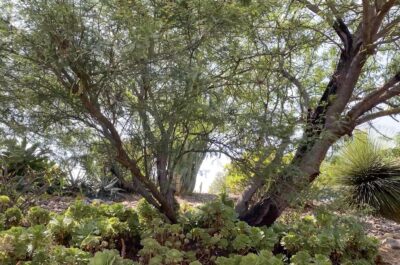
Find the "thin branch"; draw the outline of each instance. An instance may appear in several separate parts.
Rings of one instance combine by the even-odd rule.
[[[297,87],[300,95],[304,102],[305,108],[306,111],[310,105],[310,97],[306,90],[301,83],[300,80],[293,75],[289,73],[289,72],[282,68],[278,70],[280,73]],[[303,109],[302,109],[303,111],[305,110]]]
[[[375,119],[386,116],[399,114],[400,112],[400,108],[393,108],[395,109],[390,109],[373,113],[371,114],[365,115],[356,120],[356,125],[359,125],[363,123],[368,122]]]
[[[365,97],[362,101],[357,104],[349,111],[347,115],[351,120],[355,120],[366,112],[370,110],[374,107],[383,102],[387,99],[387,97],[392,95],[396,88],[394,86],[398,83],[400,82],[400,72],[397,73],[397,74],[388,81],[380,88],[372,92]],[[387,93],[392,87],[391,93]]]
[[[339,37],[342,41],[344,45],[344,50],[348,52],[351,48],[352,42],[352,35],[349,30],[347,26],[339,15],[335,8],[331,4],[330,8],[335,18],[334,20],[329,16],[323,13],[323,12],[317,5],[313,4],[306,0],[298,0],[299,2],[303,4],[311,11],[317,15],[324,19],[330,24],[331,24],[333,28]]]
[[[394,27],[400,23],[400,16],[393,20],[389,23],[375,35],[374,41],[375,41],[381,38],[386,36]]]

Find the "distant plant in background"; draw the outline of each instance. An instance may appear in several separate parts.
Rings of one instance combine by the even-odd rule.
[[[39,145],[37,143],[30,146],[25,137],[20,144],[15,140],[4,141],[4,150],[1,151],[0,155],[2,163],[2,172],[10,177],[21,176],[27,174],[30,170],[37,171],[43,171],[47,169],[52,165],[49,163],[48,158],[44,155],[44,151],[40,150]]]
[[[17,140],[10,140],[2,142],[2,146],[0,150],[0,193],[9,195],[14,198],[20,197],[18,194],[33,193],[38,194],[48,192],[53,193],[61,189],[63,174],[56,164],[48,159],[44,150],[39,147],[39,144],[29,144],[26,139],[23,139],[20,144]]]
[[[229,164],[225,167],[226,176],[225,179],[225,184],[229,192],[237,194],[240,194],[245,188],[248,181],[251,178],[252,174],[248,171],[247,173],[240,165],[233,163]]]
[[[385,150],[376,142],[370,139],[367,134],[357,134],[352,141],[345,146],[341,151],[335,163],[334,171],[338,183],[349,188],[348,202],[353,205],[359,208],[366,206],[371,207],[377,214],[396,221],[400,221],[400,165],[392,156],[387,156]]]
[[[228,190],[226,182],[226,174],[219,172],[214,179],[211,184],[209,188],[208,192],[214,194],[218,194],[227,192]]]
[[[300,197],[296,200],[296,204],[292,204],[292,208],[297,206],[299,210],[310,207],[322,207],[329,210],[337,212],[349,211],[348,204],[346,196],[348,193],[338,181],[335,171],[337,156],[333,156],[322,163],[320,173],[318,177],[309,188],[302,193]],[[360,210],[352,209],[354,214],[358,214]]]
[[[215,194],[226,193],[240,194],[244,190],[252,176],[254,176],[254,171],[260,171],[262,164],[268,164],[267,160],[263,163],[259,162],[259,159],[255,157],[251,157],[248,155],[243,155],[242,159],[237,161],[233,161],[225,166],[224,172],[216,177],[211,185],[210,192]]]

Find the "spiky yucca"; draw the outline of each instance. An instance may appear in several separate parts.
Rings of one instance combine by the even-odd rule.
[[[396,221],[400,221],[400,164],[396,163],[393,158],[386,157],[383,149],[365,134],[359,134],[355,136],[353,141],[343,148],[336,163],[336,175],[340,184],[349,187],[350,191],[349,198],[349,203],[361,208],[366,205],[374,209],[380,215]]]

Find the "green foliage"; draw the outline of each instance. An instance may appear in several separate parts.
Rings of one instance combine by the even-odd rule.
[[[5,222],[6,227],[16,226],[19,225],[22,219],[22,214],[21,210],[17,207],[11,207],[6,210],[4,214]]]
[[[372,263],[377,255],[378,240],[374,238],[365,235],[362,227],[354,218],[348,217],[339,217],[322,210],[314,216],[306,216],[298,220],[292,220],[292,223],[287,226],[282,234],[281,244],[285,247],[289,255],[295,255],[299,254],[295,260],[296,264],[308,264],[307,261],[318,257],[321,263],[324,259],[318,255],[329,257],[335,257],[339,262],[350,261],[356,261],[360,259],[364,259]]]
[[[72,204],[62,216],[56,216],[49,224],[49,229],[52,233],[56,241],[64,245],[72,245],[93,253],[106,248],[116,248],[116,244],[120,244],[121,240],[133,241],[138,234],[138,228],[139,224],[137,215],[134,211],[127,209],[120,204],[104,205],[99,205],[98,203],[88,204],[79,200]]]
[[[243,154],[241,158],[237,161],[233,161],[225,167],[225,171],[224,175],[217,177],[214,183],[218,188],[213,188],[214,193],[226,192],[229,191],[230,193],[239,194],[244,190],[249,183],[250,179],[255,176],[261,176],[265,177],[268,184],[268,178],[279,172],[279,171],[283,165],[287,165],[292,159],[292,155],[288,154],[282,157],[279,157],[282,163],[277,164],[274,160],[276,157],[276,152],[272,152],[272,154],[268,156],[265,156],[261,154],[254,155],[247,154]]]
[[[17,264],[18,261],[29,260],[41,259],[45,259],[44,256],[48,255],[48,249],[47,249],[50,245],[50,239],[48,235],[45,231],[45,227],[41,225],[33,226],[27,229],[20,227],[13,227],[6,231],[0,232],[0,264]]]
[[[162,219],[155,209],[144,201],[140,202],[136,211],[124,207],[120,204],[100,204],[96,202],[89,204],[82,201],[75,201],[63,214],[51,214],[51,219],[46,226],[49,213],[38,207],[29,208],[27,218],[31,227],[13,227],[0,233],[0,264],[10,265],[24,262],[28,264],[119,265],[137,264],[148,265],[164,264],[168,265],[229,264],[245,265],[249,264],[294,265],[313,264],[326,265],[336,262],[352,264],[364,263],[371,264],[377,253],[377,240],[365,236],[361,225],[353,218],[336,216],[321,210],[314,216],[296,217],[285,224],[279,223],[270,227],[253,227],[244,222],[239,221],[230,203],[222,200],[216,200],[197,208],[188,208],[182,214],[179,224],[171,224]],[[34,225],[42,221],[44,224]],[[273,255],[272,251],[280,254]]]
[[[35,206],[30,208],[27,215],[27,219],[31,226],[40,224],[47,225],[51,218],[50,217],[50,213],[49,211],[38,206]]]
[[[384,151],[377,143],[372,140],[365,134],[357,134],[352,141],[345,146],[341,151],[334,168],[338,183],[349,188],[349,194],[348,199],[349,203],[360,208],[366,206],[370,207],[377,213],[388,218],[399,221],[400,219],[400,164],[391,158],[386,156]]]
[[[375,87],[364,78],[389,76],[396,64],[370,59],[398,57],[390,36],[393,32],[387,29],[371,39],[377,42],[376,49],[364,49],[353,45],[354,51],[348,60],[361,59],[362,64],[355,64],[352,79],[347,79],[338,85],[338,93],[343,85],[351,95],[342,98],[329,95],[328,100],[339,104],[323,104],[326,92],[320,101],[323,106],[316,106],[325,84],[336,79],[335,73],[329,76],[326,71],[334,72],[347,71],[347,64],[338,64],[338,71],[332,71],[333,66],[323,67],[339,60],[331,58],[339,52],[332,29],[331,13],[342,16],[357,39],[369,35],[365,27],[356,28],[364,23],[361,10],[360,0],[338,5],[337,12],[329,7],[329,0],[318,3],[319,8],[299,2],[285,1],[120,1],[104,0],[94,4],[90,1],[56,1],[38,0],[34,2],[18,1],[2,4],[4,13],[0,27],[0,36],[7,48],[1,50],[1,101],[7,103],[3,110],[8,126],[26,125],[46,135],[53,130],[64,132],[85,126],[118,149],[119,161],[130,166],[135,175],[150,177],[146,181],[141,177],[135,179],[144,187],[137,189],[143,193],[150,191],[152,198],[175,220],[171,204],[168,208],[163,202],[172,198],[161,198],[149,179],[158,180],[161,194],[173,194],[164,191],[173,179],[178,163],[184,154],[186,141],[196,142],[202,136],[212,134],[218,137],[212,143],[218,151],[234,153],[249,149],[250,162],[259,155],[256,151],[277,157],[296,147],[300,128],[305,128],[304,143],[300,145],[299,154],[308,158],[308,151],[318,149],[325,141],[315,141],[326,134],[314,129],[309,136],[308,124],[325,121],[305,118],[313,111],[318,116],[321,109],[341,106],[333,111],[347,110],[361,102],[371,91],[363,89]],[[378,15],[376,28],[393,27],[392,0]],[[355,115],[354,119],[361,118],[366,110],[378,111],[376,104],[389,100],[388,106],[397,105],[391,92],[385,97],[374,102],[367,98],[371,105]],[[251,176],[272,177],[285,162],[280,161],[272,168],[260,171],[252,164]],[[286,186],[291,185],[300,174],[285,175],[273,188],[280,192]],[[326,152],[316,152],[315,162],[321,161]],[[235,185],[243,185],[243,178],[236,175]],[[372,118],[392,112],[383,110],[378,115],[366,116]],[[262,166],[265,159],[276,160],[271,157],[259,157]],[[337,122],[342,113],[330,117]],[[343,130],[332,130],[338,138]],[[290,195],[282,194],[282,200],[288,200]],[[320,18],[314,19],[315,14],[306,8],[312,9]],[[301,187],[310,176],[304,176]],[[332,127],[320,125],[329,131]],[[314,171],[319,171],[317,162]]]
[[[16,2],[13,8],[7,8],[6,19],[0,21],[0,39],[7,39],[6,45],[16,51],[7,62],[16,67],[16,76],[4,78],[0,87],[1,91],[7,87],[8,93],[1,93],[0,101],[9,104],[10,109],[18,108],[14,115],[24,115],[19,124],[38,132],[57,144],[62,145],[66,131],[71,138],[78,138],[75,148],[79,150],[78,154],[87,153],[82,143],[106,142],[107,152],[103,160],[102,154],[96,151],[95,163],[80,163],[95,167],[96,178],[102,178],[101,174],[110,174],[109,162],[115,162],[115,142],[108,137],[108,130],[95,119],[89,122],[95,111],[106,119],[108,126],[115,127],[113,137],[125,140],[120,150],[132,160],[141,174],[160,181],[159,186],[170,185],[162,179],[171,179],[184,185],[183,192],[190,192],[193,188],[199,166],[210,146],[208,136],[222,120],[224,113],[216,110],[223,106],[218,101],[225,96],[223,89],[210,89],[223,81],[211,69],[211,65],[218,59],[221,41],[227,34],[236,36],[242,27],[247,27],[253,13],[244,13],[245,7],[235,2],[205,1],[127,1],[107,0],[96,3],[84,1],[78,3],[41,0],[34,3]],[[122,181],[131,176],[129,172],[115,173],[106,186],[113,184],[115,177]],[[231,71],[233,61],[222,52],[222,56],[230,59],[223,68]],[[168,171],[162,164],[151,162],[160,159],[168,161]],[[17,104],[6,101],[8,97],[21,99]],[[6,21],[13,16],[19,17],[16,24]],[[156,177],[159,171],[165,171],[166,178]],[[150,182],[143,181],[144,190],[153,190],[148,187]],[[80,95],[85,95],[89,100],[86,105]],[[7,86],[12,78],[19,82],[10,82],[13,88]],[[4,119],[12,118],[15,123],[13,112]],[[10,112],[0,104],[5,113]],[[16,30],[4,30],[9,26]],[[124,126],[121,122],[128,124],[133,126]],[[153,197],[160,202],[159,196]],[[134,76],[128,72],[137,72]],[[57,108],[51,105],[59,103]],[[88,84],[94,88],[88,89]],[[4,73],[1,66],[0,73]]]
[[[5,195],[0,195],[0,213],[2,213],[8,208],[11,206],[11,201],[9,197]]]
[[[64,245],[68,245],[68,243],[72,236],[73,230],[76,225],[76,221],[73,219],[67,216],[63,215],[55,215],[50,221],[47,227],[51,235],[53,236],[54,240],[57,244]]]
[[[118,252],[114,250],[105,250],[101,252],[97,252],[94,257],[90,259],[89,264],[90,265],[132,265],[136,264],[133,261],[124,259],[120,256]]]
[[[2,264],[14,264],[11,262],[19,260],[24,260],[28,254],[28,236],[24,228],[20,227],[13,227],[8,230],[1,233],[0,242],[0,260]]]
[[[214,201],[201,207],[196,211],[191,211],[191,217],[186,219],[182,224],[166,224],[160,219],[154,219],[152,225],[148,225],[147,231],[143,234],[141,243],[143,247],[139,252],[143,264],[170,264],[167,256],[173,254],[178,261],[191,262],[197,259],[201,262],[215,261],[216,264],[270,264],[283,264],[293,256],[292,264],[331,264],[330,256],[335,257],[344,262],[355,262],[362,260],[373,261],[377,253],[377,241],[364,235],[362,228],[355,219],[344,217],[337,217],[322,211],[314,217],[310,216],[299,219],[295,219],[288,225],[278,224],[270,228],[260,227],[252,227],[243,222],[238,221],[232,208],[219,201]],[[285,255],[273,257],[271,251],[281,244],[286,249]],[[230,253],[232,257],[218,257],[219,253]],[[257,255],[252,252],[260,252],[264,253]],[[194,246],[194,250],[186,251]]]
[[[19,193],[25,193],[32,192],[38,194],[46,192],[52,193],[52,192],[61,190],[61,185],[63,177],[63,174],[54,162],[50,161],[43,150],[40,147],[38,143],[32,144],[30,147],[25,137],[21,143],[15,140],[11,140],[2,142],[5,145],[4,148],[0,148],[0,166],[1,170],[0,177],[0,193],[9,195],[15,199],[19,196]]]
[[[88,264],[91,257],[91,254],[87,252],[81,250],[77,248],[66,247],[62,246],[55,246],[51,251],[48,256],[44,259],[49,262],[47,263],[49,264],[62,265],[67,265],[65,264],[72,265],[84,265]],[[34,261],[33,264],[35,264]]]
[[[231,253],[244,254],[252,251],[265,249],[272,250],[273,246],[278,242],[278,236],[272,229],[251,227],[245,223],[237,220],[236,215],[232,207],[223,203],[224,202],[218,200],[207,204],[196,210],[192,210],[185,212],[180,224],[169,224],[165,223],[160,219],[154,219],[151,225],[147,225],[148,229],[143,231],[141,244],[144,246],[139,253],[144,264],[175,264],[180,262],[187,263],[193,262],[197,259],[201,262],[207,263],[216,259],[219,253]]]
[[[98,208],[92,206],[88,203],[82,200],[77,200],[72,204],[70,205],[65,214],[65,215],[77,220],[82,220],[80,219],[88,218],[94,216],[96,216],[99,212]]]
[[[144,199],[140,199],[136,207],[137,212],[138,214],[138,218],[141,224],[149,224],[156,219],[158,219],[161,217],[159,211],[158,211]]]
[[[29,170],[40,172],[47,170],[51,164],[49,164],[48,158],[42,154],[39,150],[39,144],[34,144],[29,147],[25,137],[20,144],[16,141],[6,141],[6,149],[0,153],[0,158],[3,165],[11,176],[22,176],[28,173]]]
[[[233,164],[228,164],[226,168],[225,184],[229,192],[235,193],[239,193],[243,191],[250,178],[251,180],[252,174],[249,174],[249,171],[242,168],[237,165]]]
[[[224,257],[218,257],[216,260],[216,265],[245,265],[249,264],[260,265],[282,265],[284,264],[282,260],[278,257],[273,256],[272,252],[266,251],[267,250],[263,250],[257,255],[253,253],[250,253],[244,256],[237,255],[233,255],[233,256],[228,258]]]
[[[220,229],[233,223],[237,219],[237,215],[233,208],[226,205],[220,200],[216,200],[206,204],[200,207],[199,219],[198,222],[201,227],[213,228]]]

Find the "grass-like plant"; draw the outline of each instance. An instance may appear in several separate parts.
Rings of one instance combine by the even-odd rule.
[[[365,134],[357,134],[352,141],[342,149],[338,158],[335,162],[335,174],[339,183],[349,188],[349,203],[358,207],[369,206],[378,214],[382,216],[396,221],[400,221],[400,164],[396,162],[394,158],[386,155],[387,153],[379,144],[371,139]]]

